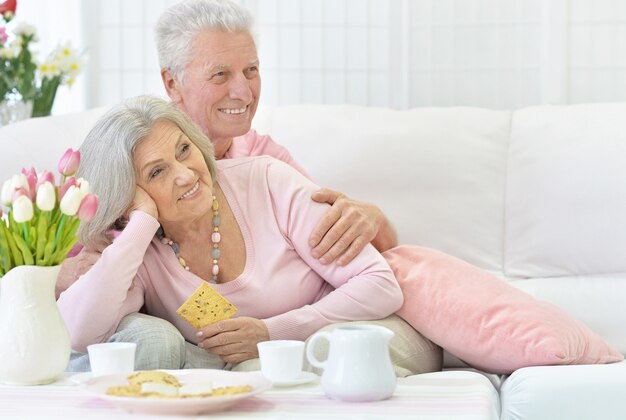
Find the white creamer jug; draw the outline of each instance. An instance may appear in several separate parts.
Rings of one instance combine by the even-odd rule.
[[[307,358],[312,365],[324,370],[321,379],[321,383],[326,395],[334,399],[353,402],[374,401],[389,398],[394,392],[396,385],[396,378],[390,357],[388,344],[394,333],[385,327],[361,324],[357,325],[339,327],[331,332],[319,332],[314,334],[309,341],[306,352]],[[321,361],[316,358],[314,351],[317,341],[322,338],[328,340],[329,344],[328,357],[326,361]]]

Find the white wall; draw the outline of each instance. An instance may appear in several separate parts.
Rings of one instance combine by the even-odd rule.
[[[89,46],[84,40],[82,27],[83,21],[81,14],[81,0],[57,0],[53,1],[39,0],[19,0],[15,22],[22,21],[35,25],[39,36],[39,41],[33,44],[34,55],[37,60],[43,61],[58,44],[69,42],[80,51],[87,53]],[[77,111],[84,109],[87,105],[86,84],[86,79],[83,73],[69,90],[68,86],[59,87],[52,112],[55,113]]]
[[[463,105],[508,109],[543,103],[571,103],[626,100],[626,3],[622,0],[239,0],[256,14],[263,85],[262,103],[267,106],[300,103],[347,103],[398,108]],[[178,0],[66,0],[51,2],[44,0],[20,0],[17,16],[36,24],[47,43],[69,36],[89,52],[88,72],[78,80],[85,85],[73,88],[70,96],[55,106],[55,112],[115,103],[124,97],[144,93],[164,94],[160,82],[152,29],[161,11]]]

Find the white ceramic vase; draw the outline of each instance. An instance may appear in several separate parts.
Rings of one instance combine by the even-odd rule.
[[[53,382],[58,375],[66,369],[69,361],[71,350],[69,334],[57,306],[55,299],[55,285],[60,266],[45,267],[35,266],[19,266],[12,269],[0,278],[0,382],[17,385],[35,385]]]

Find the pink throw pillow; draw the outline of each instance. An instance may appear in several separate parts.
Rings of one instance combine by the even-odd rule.
[[[397,313],[422,334],[471,366],[487,372],[507,374],[526,366],[607,363],[621,361],[624,357],[590,329],[555,306],[536,299],[482,270],[459,259],[440,252],[415,246],[400,246],[383,253],[396,275],[404,294],[404,304]]]

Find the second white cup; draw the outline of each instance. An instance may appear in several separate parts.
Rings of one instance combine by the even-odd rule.
[[[113,342],[109,343],[100,343],[87,346],[92,374],[94,377],[99,376],[122,373],[130,373],[134,371],[134,363],[135,359],[136,343]]]
[[[304,351],[305,342],[294,340],[273,340],[258,343],[257,346],[259,353],[262,374],[268,379],[273,382],[287,382],[295,380],[302,374]]]

